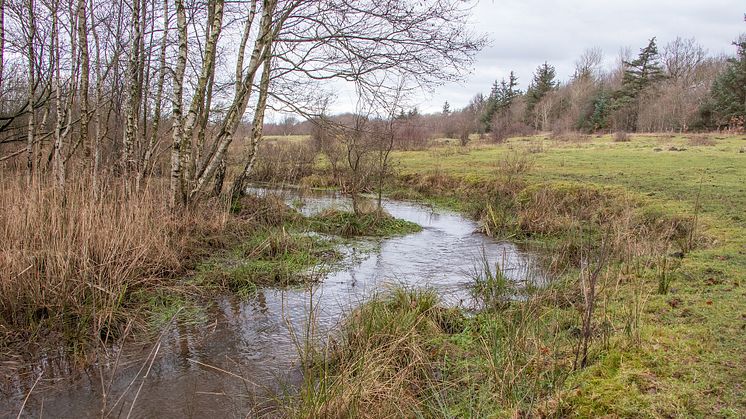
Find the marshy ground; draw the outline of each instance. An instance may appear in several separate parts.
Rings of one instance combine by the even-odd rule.
[[[64,345],[85,340],[91,329],[118,335],[142,329],[141,336],[171,329],[166,338],[178,344],[164,352],[149,382],[178,387],[178,398],[205,393],[205,382],[231,382],[220,397],[230,397],[232,409],[271,405],[271,410],[253,412],[293,416],[440,417],[592,416],[631,417],[743,417],[746,413],[746,170],[746,136],[633,135],[620,142],[611,137],[574,135],[568,138],[524,137],[493,145],[475,141],[464,147],[443,140],[424,150],[393,152],[396,171],[387,184],[388,197],[418,201],[457,211],[478,221],[472,223],[445,212],[434,222],[415,204],[390,204],[391,217],[373,213],[358,218],[333,209],[306,218],[280,200],[249,198],[224,222],[196,217],[188,234],[167,225],[154,232],[146,252],[125,263],[139,268],[121,274],[115,298],[92,304],[84,289],[72,288],[65,300],[51,294],[40,300],[32,288],[5,295],[7,305],[28,315],[2,327],[8,341],[51,336]],[[253,399],[259,393],[247,382],[265,371],[222,364],[221,372],[206,366],[219,357],[234,359],[235,352],[261,354],[257,365],[273,365],[272,350],[295,360],[281,368],[291,372],[273,381],[292,383],[292,390],[278,383],[264,400]],[[326,287],[351,289],[353,279],[375,277],[367,292],[354,291],[345,308],[319,322],[302,284],[323,280]],[[506,260],[505,254],[522,255],[515,247],[501,248],[503,240],[518,244],[546,274],[540,282],[521,281],[527,272],[499,270],[498,264],[527,265],[527,259]],[[362,251],[354,267],[332,268],[350,255],[342,252],[360,235],[398,237]],[[316,156],[308,174],[302,171],[297,183],[309,186],[334,186],[334,176],[323,156]],[[130,380],[146,382],[139,371],[149,356],[121,367]],[[69,278],[90,278],[97,266],[81,265],[85,269],[61,271]],[[378,286],[387,274],[405,279],[401,287]],[[473,299],[474,304],[457,304],[445,291],[451,285],[460,299]],[[113,250],[138,248],[123,238]],[[281,340],[271,341],[277,330],[294,331]],[[75,245],[81,234],[93,229],[69,235],[67,247]],[[30,369],[28,386],[15,387],[28,391],[38,369]],[[102,387],[92,379],[81,391]],[[440,234],[451,235],[456,241],[439,241]],[[132,276],[158,279],[128,282]],[[85,403],[100,405],[100,394]],[[135,310],[143,320],[128,321]],[[21,198],[5,201],[21,207]],[[321,324],[315,331],[301,325]],[[92,353],[82,343],[79,352]],[[38,213],[39,223],[50,215]]]

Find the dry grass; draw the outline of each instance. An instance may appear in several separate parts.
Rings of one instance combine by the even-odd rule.
[[[46,339],[49,344],[64,342],[73,345],[117,338],[137,308],[131,306],[130,296],[139,290],[169,284],[213,248],[225,246],[234,237],[239,235],[249,223],[230,217],[222,207],[214,203],[179,214],[173,214],[166,208],[167,190],[159,185],[152,185],[139,194],[125,194],[122,186],[113,181],[106,182],[107,187],[95,199],[89,183],[69,180],[64,194],[45,181],[40,181],[28,187],[19,175],[2,181],[3,194],[0,198],[0,240],[3,244],[0,254],[0,326],[0,339],[7,344],[26,340],[33,336]]]
[[[498,177],[505,179],[509,183],[524,174],[532,170],[535,164],[536,159],[528,149],[523,149],[519,150],[512,150],[504,154],[501,159],[497,162],[497,167]]]
[[[438,298],[434,292],[397,289],[392,295],[373,299],[351,314],[341,332],[340,341],[331,343],[306,371],[306,381],[295,404],[289,407],[291,416],[304,417],[354,417],[377,418],[410,417],[422,416],[428,409],[422,401],[429,398],[434,382],[439,381],[439,358],[431,341],[435,336],[458,332],[463,326],[463,316],[457,311],[445,309],[438,305]]]
[[[713,139],[706,135],[693,135],[689,137],[687,143],[690,146],[714,146],[718,143]]]
[[[555,141],[578,144],[581,143],[587,143],[592,141],[592,136],[587,134],[576,131],[564,130],[557,130],[551,132],[550,138]]]
[[[627,132],[623,131],[618,131],[614,133],[613,141],[618,142],[627,142],[631,141],[631,138]]]
[[[250,178],[255,181],[268,182],[279,184],[287,183],[292,184],[297,184],[302,179],[312,174],[317,155],[311,144],[306,142],[278,142],[265,143],[260,146],[255,167]]]

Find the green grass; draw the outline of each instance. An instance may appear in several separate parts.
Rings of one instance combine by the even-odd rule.
[[[294,225],[268,228],[255,234],[249,239],[230,251],[215,257],[199,265],[196,274],[192,280],[197,285],[225,287],[243,296],[251,295],[258,287],[273,286],[288,286],[299,285],[316,279],[317,272],[311,272],[312,268],[320,268],[327,267],[339,259],[339,254],[336,250],[336,242],[331,239],[299,231]]]
[[[355,237],[359,236],[378,237],[386,237],[399,236],[418,232],[422,230],[421,226],[411,222],[395,218],[381,211],[377,211],[361,214],[355,214],[351,212],[332,210],[327,210],[309,219],[309,225],[313,230],[328,234],[338,235],[344,237]]]
[[[204,305],[200,304],[192,297],[176,289],[158,289],[137,292],[133,297],[133,301],[140,303],[145,315],[146,323],[146,330],[152,333],[156,333],[160,332],[172,322],[178,322],[181,324],[202,324],[207,321],[207,317]]]
[[[512,149],[527,149],[538,143],[543,145],[545,151],[532,154],[536,160],[534,169],[526,176],[526,181],[571,181],[623,186],[631,191],[641,192],[668,202],[683,203],[688,210],[693,207],[699,186],[702,181],[701,205],[704,213],[715,213],[746,228],[746,216],[742,210],[746,205],[746,187],[744,181],[746,154],[738,152],[746,145],[746,137],[740,136],[716,139],[716,146],[690,146],[688,138],[680,136],[634,136],[631,142],[615,143],[610,135],[581,143],[565,143],[548,140],[543,137],[511,139],[506,145],[490,146],[479,145],[465,153],[435,154],[431,151],[397,152],[394,156],[403,175],[439,172],[469,182],[494,179],[498,160]],[[669,147],[686,148],[686,151],[668,151]]]

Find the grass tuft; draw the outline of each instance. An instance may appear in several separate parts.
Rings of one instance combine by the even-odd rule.
[[[329,209],[313,217],[309,221],[312,229],[323,233],[337,235],[344,237],[369,236],[374,237],[388,237],[405,235],[421,231],[421,227],[415,223],[395,218],[388,214],[382,211],[374,211],[362,214],[353,214],[355,213]]]

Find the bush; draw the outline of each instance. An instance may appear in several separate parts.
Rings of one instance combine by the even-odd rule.
[[[631,138],[626,131],[618,131],[614,133],[614,137],[613,137],[615,142],[627,142],[631,141]]]
[[[254,181],[277,183],[282,183],[297,184],[302,179],[309,176],[313,173],[313,167],[316,160],[316,154],[311,143],[303,142],[269,142],[262,145],[259,150],[255,166],[250,178]]]
[[[510,181],[521,175],[526,173],[533,169],[536,159],[528,150],[512,150],[509,152],[504,154],[498,162],[497,166],[498,174]]]
[[[687,144],[690,146],[716,146],[716,141],[708,136],[704,135],[689,136]]]

